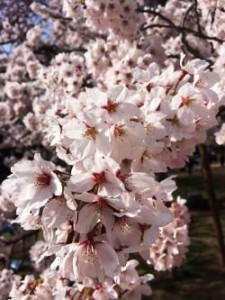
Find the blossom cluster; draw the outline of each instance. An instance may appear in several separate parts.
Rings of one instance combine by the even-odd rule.
[[[161,227],[160,236],[156,241],[150,248],[150,258],[149,262],[152,263],[157,271],[161,271],[170,270],[175,267],[180,267],[184,260],[187,252],[190,241],[188,235],[188,224],[190,221],[190,216],[187,208],[185,205],[185,200],[178,198],[176,202],[173,202],[170,208],[174,218],[173,222],[162,228]]]
[[[67,101],[65,117],[59,116],[51,143],[56,146],[57,155],[68,164],[68,169],[64,170],[41,158],[40,154],[35,154],[34,161],[22,160],[12,167],[12,175],[3,182],[2,189],[11,193],[18,215],[17,221],[26,229],[42,229],[49,247],[45,255],[56,254],[51,268],[70,280],[80,284],[86,278],[100,282],[117,278],[128,258],[130,253],[146,251],[158,237],[160,228],[172,221],[172,214],[165,204],[172,199],[172,193],[175,189],[175,182],[170,177],[158,183],[153,173],[165,172],[168,167],[177,167],[184,164],[188,154],[192,152],[196,143],[201,142],[205,136],[205,130],[214,124],[219,101],[216,92],[212,89],[217,79],[217,75],[206,70],[207,64],[198,60],[194,60],[183,66],[181,71],[175,71],[170,68],[161,73],[155,64],[151,64],[147,71],[139,70],[135,90],[120,86],[116,86],[106,92],[97,88],[87,89],[79,95],[76,102]],[[172,158],[181,152],[179,161]]]
[[[53,259],[54,258],[50,256],[48,257],[43,257],[43,255],[47,249],[48,248],[48,244],[43,240],[39,240],[31,247],[29,252],[31,261],[36,271],[41,272],[45,271],[50,265]]]
[[[178,26],[191,3],[170,0],[165,7],[158,7],[156,12],[163,14],[165,20],[141,12],[143,5],[142,1],[115,0],[111,1],[86,1],[52,0],[49,6],[34,3],[31,7],[44,20],[28,31],[25,43],[17,47],[9,60],[3,58],[0,62],[6,71],[1,74],[0,114],[4,117],[3,131],[6,145],[15,145],[19,142],[26,145],[46,147],[55,161],[45,160],[37,150],[32,161],[25,157],[11,167],[12,174],[3,182],[0,203],[3,210],[16,210],[17,216],[16,221],[26,230],[42,230],[46,242],[39,242],[31,248],[30,255],[41,278],[30,275],[15,280],[10,295],[11,299],[105,299],[141,299],[142,295],[148,295],[152,292],[147,284],[153,275],[138,276],[138,262],[132,259],[132,254],[137,253],[151,261],[157,270],[169,269],[182,263],[189,243],[188,234],[189,218],[182,200],[171,204],[176,186],[173,176],[159,181],[156,174],[184,166],[197,144],[205,141],[207,130],[217,124],[216,116],[220,107],[224,102],[223,85],[218,74],[223,75],[220,65],[223,58],[223,46],[219,49],[213,72],[209,63],[199,58],[191,59],[183,54],[174,62],[173,56],[181,52],[182,38],[174,33],[174,28],[151,28],[143,30],[143,23],[155,25],[160,21],[162,26],[168,17]],[[191,43],[199,46],[202,54],[208,53],[197,39],[192,37]],[[185,25],[190,29],[194,22],[188,19]],[[206,26],[207,21],[203,12],[201,22]],[[7,130],[13,128],[10,136]],[[222,33],[213,32],[220,37]],[[51,266],[45,270],[53,259]],[[207,0],[204,7],[209,5]]]
[[[87,26],[93,29],[99,33],[105,33],[127,38],[132,38],[136,36],[139,32],[140,26],[145,22],[145,18],[143,14],[138,14],[137,12],[139,1],[133,0],[126,0],[122,1],[118,0],[107,1],[103,0],[98,1],[88,0],[83,1],[85,5],[85,7],[77,1],[63,0],[64,4],[64,10],[67,16],[71,17],[76,18],[79,13],[83,12],[83,16],[86,20]]]
[[[4,270],[0,270],[0,285],[1,293],[0,298],[1,300],[5,300],[8,299],[9,294],[11,290],[13,284],[17,279],[18,281],[18,276],[13,273],[13,271],[6,269],[2,269]]]
[[[128,300],[141,300],[143,295],[151,295],[151,289],[146,283],[154,277],[150,274],[142,276],[139,276],[136,269],[139,261],[131,260],[121,269],[121,273],[116,277],[114,283],[109,277],[106,281],[97,283],[93,280],[87,278],[81,283],[71,282],[66,279],[56,275],[56,274],[49,270],[44,271],[37,279],[32,275],[26,275],[23,280],[18,276],[15,277],[13,281],[9,281],[12,287],[9,295],[11,299],[20,300],[30,299],[33,300],[44,299],[48,297],[47,299],[58,300],[63,299],[67,300],[72,299],[98,300],[107,299],[118,299],[118,294],[122,292],[123,296],[119,299]]]

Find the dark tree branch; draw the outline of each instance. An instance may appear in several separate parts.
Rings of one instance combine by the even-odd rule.
[[[211,36],[207,35],[201,31],[201,32],[188,28],[184,26],[179,26],[172,22],[171,20],[164,16],[160,13],[151,9],[141,9],[140,12],[148,13],[158,17],[162,20],[166,22],[167,24],[149,24],[147,25],[142,27],[142,30],[145,30],[149,28],[155,28],[159,25],[158,27],[165,28],[170,28],[175,30],[182,34],[183,32],[192,34],[197,37],[201,38],[205,40],[215,41],[219,43],[223,43],[225,41],[221,39],[216,37],[217,36]]]
[[[185,13],[183,18],[182,27],[185,27],[185,24],[187,20],[189,15],[193,9],[193,2],[189,7]]]
[[[203,33],[202,30],[200,23],[200,16],[198,10],[198,0],[192,0],[194,1],[194,5],[193,6],[196,18],[197,28],[199,33],[201,34]]]

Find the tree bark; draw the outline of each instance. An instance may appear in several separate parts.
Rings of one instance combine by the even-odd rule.
[[[208,199],[214,225],[216,238],[219,251],[219,256],[220,262],[224,267],[225,265],[225,244],[223,234],[223,230],[218,210],[218,204],[216,199],[216,195],[213,183],[213,178],[209,160],[209,156],[208,152],[207,147],[205,144],[201,144],[200,146],[199,144],[199,150],[201,158],[201,163],[202,167],[203,175],[205,178],[207,186]]]

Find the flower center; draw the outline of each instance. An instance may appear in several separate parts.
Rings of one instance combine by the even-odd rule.
[[[188,106],[192,103],[194,99],[190,97],[183,97],[182,100],[182,105],[187,106]]]
[[[87,126],[87,128],[84,133],[83,136],[85,136],[90,139],[95,140],[97,133],[96,129],[93,127],[91,127]]]
[[[150,160],[154,157],[153,156],[148,150],[145,150],[142,155],[141,158],[141,163],[142,163],[146,160]]]
[[[114,131],[114,136],[116,137],[120,137],[126,134],[126,132],[123,128],[123,126],[115,126]]]
[[[83,247],[82,252],[82,257],[84,260],[90,262],[88,263],[92,263],[98,259],[97,253],[93,245],[90,241],[86,241],[82,243]]]
[[[176,117],[178,116],[175,116],[172,118],[165,119],[172,124],[172,126],[180,127],[178,126],[180,126],[180,122],[178,118]]]
[[[35,185],[42,186],[48,186],[50,184],[51,180],[51,176],[49,174],[43,173],[41,174],[36,174],[35,179]]]
[[[107,113],[112,113],[116,112],[119,105],[119,103],[111,102],[113,101],[109,100],[108,101],[107,105],[103,106],[102,108],[107,110],[109,112]]]
[[[155,133],[155,127],[151,124],[147,124],[145,127],[146,133],[149,135],[151,135]]]
[[[126,232],[130,231],[132,228],[132,226],[127,218],[128,217],[122,217],[117,219],[117,224],[121,230],[121,231]]]
[[[99,185],[100,185],[106,182],[105,172],[103,171],[100,173],[93,173],[95,183]]]

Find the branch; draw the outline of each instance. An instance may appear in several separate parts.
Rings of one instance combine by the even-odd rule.
[[[200,17],[198,11],[198,0],[194,0],[194,5],[193,5],[196,18],[198,31],[201,35],[202,33],[202,29],[200,23]]]
[[[139,12],[145,13],[149,13],[155,16],[157,16],[169,24],[174,27],[175,26],[176,28],[176,25],[168,18],[164,16],[158,12],[154,10],[150,9],[143,9],[139,8],[138,11]]]
[[[184,15],[183,22],[182,23],[182,27],[185,27],[185,24],[189,15],[193,8],[193,3],[192,3],[187,10]]]
[[[215,19],[216,12],[218,4],[218,0],[216,0],[215,8],[213,12],[212,11],[211,20],[211,25],[214,23]]]
[[[208,40],[213,40],[223,44],[224,40],[221,39],[216,37],[217,36],[209,36],[202,32],[203,31],[199,32],[192,29],[188,28],[184,26],[179,26],[174,23],[169,19],[158,12],[150,9],[143,9],[141,10],[139,9],[140,12],[149,13],[155,16],[157,16],[167,23],[166,25],[160,24],[160,25],[161,28],[170,28],[175,30],[182,34],[182,32],[190,33],[197,37]],[[157,27],[158,24],[150,24],[145,26],[144,27],[143,25],[142,30],[147,30],[145,29]]]

